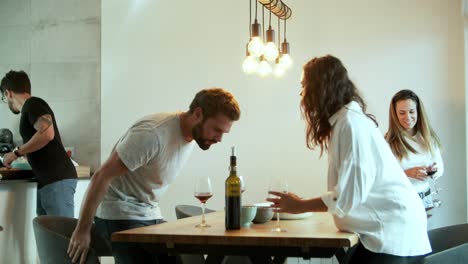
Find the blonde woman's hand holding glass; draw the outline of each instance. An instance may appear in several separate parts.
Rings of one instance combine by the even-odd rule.
[[[405,170],[405,174],[409,177],[422,181],[424,181],[427,177],[427,166],[417,166],[419,167],[415,167]]]

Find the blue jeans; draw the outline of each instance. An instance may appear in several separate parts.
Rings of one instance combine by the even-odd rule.
[[[37,207],[36,211],[37,215],[53,215],[74,218],[74,196],[77,184],[77,179],[65,179],[44,186],[40,189],[37,190]]]
[[[94,220],[96,229],[104,239],[108,240],[112,247],[112,252],[116,264],[148,263],[154,263],[163,264],[180,263],[179,258],[175,256],[169,256],[166,254],[160,254],[146,244],[142,243],[112,242],[111,239],[111,234],[115,232],[146,226],[164,223],[165,221],[161,219],[153,220],[109,220],[96,217]]]

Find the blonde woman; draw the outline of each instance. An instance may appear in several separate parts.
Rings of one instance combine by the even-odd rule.
[[[430,125],[422,102],[418,96],[411,90],[401,90],[393,96],[390,104],[389,117],[389,128],[386,134],[386,139],[404,171],[423,201],[426,210],[431,210],[434,206],[429,183],[430,174],[436,171],[432,176],[435,179],[441,176],[444,171],[444,166],[440,151],[441,145],[440,140]]]

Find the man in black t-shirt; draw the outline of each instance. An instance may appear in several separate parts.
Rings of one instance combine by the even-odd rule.
[[[14,151],[4,155],[3,160],[3,164],[7,167],[11,167],[12,162],[21,156],[26,155],[29,163],[36,177],[38,183],[37,200],[37,215],[57,215],[69,217],[74,217],[74,197],[77,181],[77,175],[74,167],[63,146],[58,129],[53,111],[43,99],[31,96],[31,85],[27,74],[23,71],[10,71],[3,78],[0,85],[0,90],[2,94],[2,100],[7,103],[10,110],[15,114],[21,114],[20,125],[20,133],[23,140],[24,144]]]

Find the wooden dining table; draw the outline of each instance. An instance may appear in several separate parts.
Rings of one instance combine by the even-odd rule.
[[[112,233],[112,242],[131,242],[142,243],[153,250],[163,253],[174,254],[203,254],[207,256],[204,263],[221,263],[225,255],[241,255],[250,257],[253,263],[283,263],[287,257],[301,257],[305,259],[316,258],[330,258],[339,253],[343,255],[343,248],[350,248],[357,244],[359,239],[355,233],[341,232],[335,227],[331,213],[314,213],[305,219],[287,220],[281,220],[280,225],[287,232],[271,232],[276,226],[276,219],[263,224],[252,224],[250,227],[232,231],[225,231],[224,210],[206,214],[206,221],[211,227],[200,228],[194,227],[202,221],[200,215],[166,223]]]

